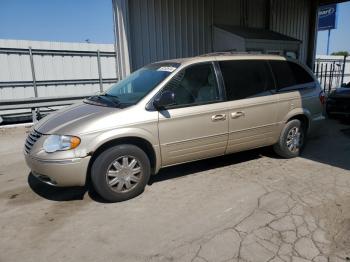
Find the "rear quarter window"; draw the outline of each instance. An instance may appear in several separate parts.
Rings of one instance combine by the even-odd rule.
[[[283,61],[271,60],[273,61],[269,61],[272,70],[276,81],[277,87],[277,89],[281,89],[303,84],[315,82],[313,78],[306,70],[296,63],[288,61]]]
[[[267,95],[271,94],[270,90],[273,90],[275,87],[269,66],[267,61],[261,60],[234,60],[232,61],[220,61],[219,64],[224,81],[227,99],[231,101],[259,96]]]

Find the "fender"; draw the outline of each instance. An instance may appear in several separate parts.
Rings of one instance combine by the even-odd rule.
[[[145,129],[132,127],[126,127],[122,128],[112,129],[101,133],[95,137],[91,145],[95,145],[94,146],[91,151],[95,152],[99,147],[108,142],[112,140],[121,139],[119,138],[136,137],[142,139],[150,143],[155,153],[156,161],[155,169],[155,173],[157,173],[161,166],[161,156],[158,137],[154,136],[151,132]]]
[[[287,123],[289,119],[290,119],[298,115],[303,115],[307,117],[308,121],[308,125],[310,125],[311,116],[311,112],[307,109],[303,108],[294,108],[294,109],[288,112],[285,116],[282,122],[285,123]]]

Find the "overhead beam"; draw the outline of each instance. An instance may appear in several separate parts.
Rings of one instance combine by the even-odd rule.
[[[312,1],[315,2],[319,2],[319,5],[332,4],[334,4],[346,2],[349,0],[320,0],[318,1]]]

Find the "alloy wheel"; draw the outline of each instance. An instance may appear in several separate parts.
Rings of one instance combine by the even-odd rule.
[[[106,176],[106,180],[109,187],[114,191],[120,193],[124,193],[128,192],[137,186],[141,179],[142,175],[142,168],[139,162],[135,157],[131,156],[121,156],[112,162],[112,163],[107,170]]]
[[[294,153],[299,151],[303,144],[303,135],[302,130],[298,127],[294,127],[290,129],[288,133],[287,138],[286,144],[288,149],[292,152]]]

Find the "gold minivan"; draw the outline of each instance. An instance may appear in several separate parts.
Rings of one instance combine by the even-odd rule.
[[[171,60],[154,63],[141,68],[113,86],[102,94],[90,97],[82,102],[58,111],[44,118],[34,126],[26,140],[24,151],[26,161],[34,176],[48,184],[58,186],[84,186],[90,184],[105,199],[112,202],[130,199],[142,193],[152,173],[156,175],[161,168],[182,163],[223,155],[245,150],[272,145],[277,154],[286,158],[297,157],[305,144],[306,136],[324,119],[323,112],[324,96],[319,84],[309,69],[296,61],[279,56],[239,54],[214,54],[191,58]]]

